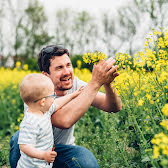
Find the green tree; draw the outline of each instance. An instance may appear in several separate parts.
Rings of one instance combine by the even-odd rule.
[[[167,16],[168,12],[167,9],[168,5],[168,1],[166,0],[156,0],[158,1],[154,0],[134,0],[133,3],[138,8],[141,13],[146,13],[150,19],[152,23],[152,24],[149,25],[152,26],[159,27],[157,26],[163,27],[167,25],[168,21]]]
[[[124,43],[128,45],[129,54],[133,54],[138,48],[136,47],[137,43],[143,40],[147,33],[149,33],[153,28],[166,27],[168,22],[168,17],[167,19],[168,10],[167,12],[168,5],[167,0],[134,0],[129,2],[129,4],[118,9],[118,15],[120,23],[119,37]]]
[[[0,55],[3,55],[4,45],[4,44],[3,37],[4,39],[3,30],[3,24],[1,24],[0,29]],[[0,1],[0,23],[3,23],[4,11],[4,4],[5,2],[1,0]],[[0,67],[2,63],[1,61],[0,65]]]
[[[76,54],[83,54],[85,52],[89,51],[89,48],[91,48],[91,45],[95,47],[97,42],[95,37],[97,37],[97,27],[95,23],[94,24],[95,19],[87,12],[86,11],[82,11],[82,12],[77,13],[74,19],[73,32],[74,32],[73,34],[76,42],[76,46],[74,46],[78,49],[78,53]]]
[[[131,7],[132,6],[127,6],[129,7],[122,7],[118,10],[118,14],[120,29],[118,33],[118,37],[119,37],[122,42],[123,40],[123,46],[124,44],[124,43],[128,43],[129,53],[131,55],[133,54],[133,50],[134,36],[136,35],[137,31],[137,26],[138,26],[140,21],[138,13],[136,9]]]
[[[56,44],[60,44],[65,46],[66,48],[70,48],[71,53],[73,53],[74,43],[72,32],[72,24],[73,24],[72,22],[74,14],[74,11],[72,11],[69,9],[61,9],[56,12],[56,25],[55,34],[56,32],[55,38]]]
[[[53,37],[49,36],[46,27],[45,29],[45,25],[47,22],[47,18],[45,15],[43,6],[41,6],[37,0],[35,1],[31,1],[29,4],[27,9],[25,9],[25,14],[19,21],[16,27],[16,40],[14,46],[15,50],[15,61],[17,60],[16,58],[19,57],[20,57],[20,59],[24,61],[28,58],[36,57],[37,54],[42,46],[47,43],[50,42]]]
[[[117,27],[116,21],[113,16],[108,13],[103,13],[102,18],[102,26],[104,34],[103,35],[102,40],[104,44],[106,47],[107,51],[107,55],[112,56],[116,53],[116,51],[120,48],[122,44],[120,40],[117,36],[117,29],[116,25]],[[116,43],[114,41],[114,39],[117,40],[117,46]]]

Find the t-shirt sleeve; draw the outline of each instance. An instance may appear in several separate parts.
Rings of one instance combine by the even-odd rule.
[[[83,81],[76,77],[74,78],[76,78],[75,81],[75,85],[76,89],[80,88],[81,86],[85,86],[84,87],[88,84],[87,83]]]
[[[18,144],[28,144],[35,145],[36,143],[36,139],[38,135],[39,131],[39,129],[34,126],[31,125],[33,124],[27,123],[23,123],[25,124],[21,124],[20,127],[19,135]]]
[[[48,112],[49,112],[50,115],[52,115],[56,110],[57,109],[55,101],[54,102],[51,106]]]

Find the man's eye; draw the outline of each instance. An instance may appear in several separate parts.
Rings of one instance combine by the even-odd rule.
[[[56,67],[56,70],[59,70],[63,67]]]
[[[71,64],[66,65],[69,67],[70,67],[73,65]]]

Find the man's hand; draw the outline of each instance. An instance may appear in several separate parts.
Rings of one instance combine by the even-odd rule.
[[[92,80],[98,84],[100,88],[103,84],[107,84],[112,82],[119,74],[117,71],[117,65],[114,66],[115,61],[116,62],[113,58],[109,58],[109,59],[105,61],[104,60],[98,61],[100,62],[96,65],[94,65],[92,73]]]
[[[43,153],[43,157],[45,161],[49,163],[53,163],[55,159],[55,158],[57,155],[58,154],[54,151],[46,151]]]
[[[110,76],[109,74],[107,81],[103,84],[109,84],[114,81],[114,80],[118,75],[119,77],[119,72],[117,72],[117,70],[118,66],[116,65],[114,66],[112,66],[110,70],[111,74],[110,72]]]

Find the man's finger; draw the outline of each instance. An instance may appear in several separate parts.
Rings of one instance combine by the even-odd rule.
[[[113,67],[108,71],[108,75],[111,75],[117,71],[118,66],[116,64],[115,66],[111,66]]]
[[[109,59],[108,63],[107,61],[106,64],[105,70],[108,71],[112,68],[114,67],[114,63],[117,61],[114,59]]]
[[[112,75],[115,77],[116,77],[120,75],[120,74],[121,73],[117,72]]]

